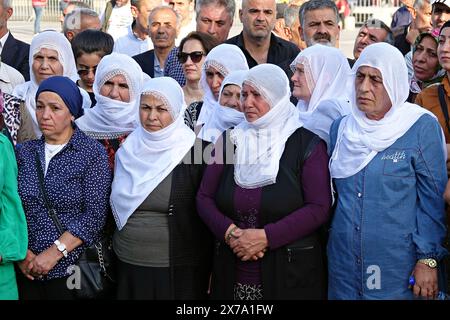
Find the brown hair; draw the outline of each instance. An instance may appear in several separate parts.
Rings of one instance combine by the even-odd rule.
[[[205,55],[207,55],[213,48],[219,44],[219,43],[216,38],[215,38],[208,34],[201,32],[194,31],[190,33],[187,36],[181,40],[179,47],[179,52],[182,52],[183,47],[185,43],[189,40],[198,40],[202,45],[203,46]]]

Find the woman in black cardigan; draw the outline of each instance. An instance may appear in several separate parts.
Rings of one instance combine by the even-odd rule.
[[[212,237],[196,212],[195,198],[202,175],[202,165],[182,160],[191,159],[196,139],[192,130],[184,124],[183,114],[186,108],[182,89],[175,80],[165,77],[150,80],[145,84],[140,101],[139,112],[141,125],[128,138],[116,155],[115,175],[112,187],[111,204],[118,229],[115,234],[113,244],[119,259],[118,268],[118,299],[206,299],[207,293],[212,251]]]

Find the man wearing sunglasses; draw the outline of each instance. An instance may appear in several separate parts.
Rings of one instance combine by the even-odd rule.
[[[175,11],[173,8],[166,6],[159,6],[152,10],[149,16],[149,34],[153,43],[154,49],[135,56],[133,57],[140,66],[144,73],[148,74],[151,78],[164,76],[164,68],[167,57],[175,45],[175,39],[179,30],[181,18]]]

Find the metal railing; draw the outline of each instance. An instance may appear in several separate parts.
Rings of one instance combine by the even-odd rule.
[[[35,17],[33,8],[31,4],[31,0],[13,0],[13,14],[10,20],[17,21],[32,21]],[[59,0],[48,0],[48,4],[45,8],[43,17],[42,18],[43,21],[59,21],[61,14]],[[82,0],[86,3],[94,10],[100,14],[104,7],[107,0]]]

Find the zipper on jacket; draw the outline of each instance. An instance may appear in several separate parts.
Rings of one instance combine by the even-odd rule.
[[[292,250],[289,248],[287,248],[288,260],[289,264],[292,260]]]

